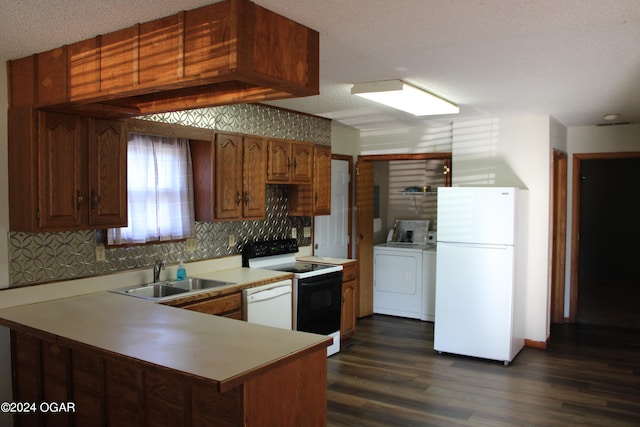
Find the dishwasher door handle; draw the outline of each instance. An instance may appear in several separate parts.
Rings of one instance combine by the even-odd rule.
[[[292,292],[291,286],[283,286],[257,292],[252,294],[247,295],[247,301],[249,304],[269,300],[284,295],[293,293]]]

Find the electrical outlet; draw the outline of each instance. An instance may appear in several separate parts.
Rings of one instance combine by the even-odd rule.
[[[186,252],[195,252],[196,250],[197,242],[196,238],[187,238],[185,241],[185,248]]]
[[[311,227],[307,226],[303,228],[303,235],[306,239],[307,238],[311,237]]]
[[[98,262],[104,262],[105,260],[105,249],[104,245],[97,245],[95,249],[95,261]]]
[[[229,234],[228,239],[228,245],[231,247],[236,245],[236,240],[235,235],[231,234]]]
[[[291,238],[293,238],[293,239],[297,238],[297,227],[296,229],[295,227],[291,229]]]

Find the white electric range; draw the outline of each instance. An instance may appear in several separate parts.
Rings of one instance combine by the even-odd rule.
[[[243,246],[243,266],[251,268],[259,268],[294,273],[293,290],[293,309],[294,329],[301,331],[327,335],[333,337],[333,343],[327,349],[328,356],[340,351],[340,329],[342,294],[342,266],[321,264],[304,261],[297,261],[295,257],[298,250],[296,239],[283,239],[248,243]]]

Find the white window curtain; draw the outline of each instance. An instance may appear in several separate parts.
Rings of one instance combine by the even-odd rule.
[[[190,153],[188,140],[175,138],[136,134],[129,134],[127,159],[128,215],[128,227],[108,229],[108,243],[114,245],[137,244],[155,241],[175,240],[191,237],[195,234],[195,224],[193,202],[193,179]]]

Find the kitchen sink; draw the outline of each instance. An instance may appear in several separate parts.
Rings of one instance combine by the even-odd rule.
[[[191,291],[211,289],[219,287],[231,285],[236,284],[232,282],[221,281],[208,279],[194,278],[187,278],[189,279],[178,281],[174,281],[168,282],[168,285],[174,287]]]
[[[150,299],[158,299],[187,292],[190,290],[175,287],[165,283],[156,283],[147,285],[139,286],[117,290],[115,292],[138,297]]]
[[[111,290],[111,292],[152,300],[158,300],[177,295],[187,295],[214,288],[231,285],[236,283],[209,279],[189,278],[185,280],[175,281],[170,281],[140,285],[124,288]]]

